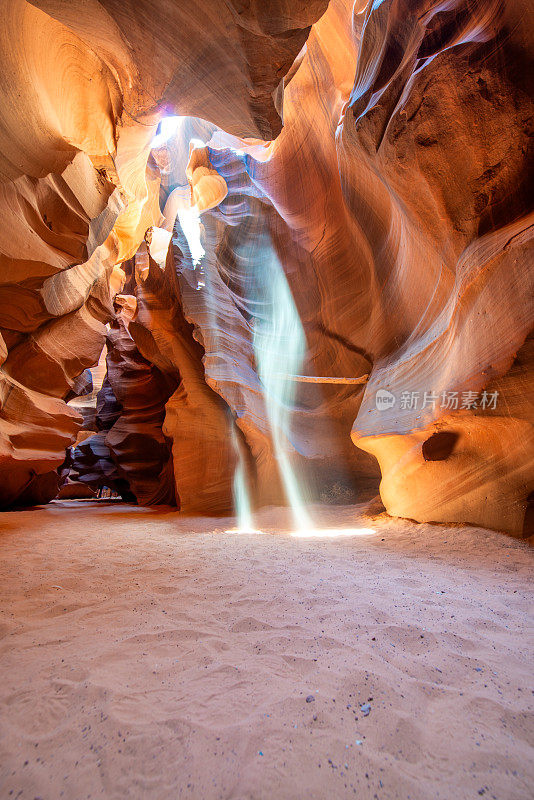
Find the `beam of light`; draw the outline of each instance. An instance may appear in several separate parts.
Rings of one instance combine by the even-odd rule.
[[[251,533],[256,532],[253,525],[253,519],[251,503],[246,480],[246,469],[242,449],[239,444],[234,424],[232,420],[231,427],[231,434],[233,446],[237,455],[238,461],[233,480],[233,494],[234,506],[237,515],[239,532],[246,533]]]
[[[176,134],[183,121],[187,117],[175,116],[169,116],[161,119],[158,128],[158,132],[151,141],[150,148],[153,149],[161,147],[172,137]]]
[[[251,270],[245,296],[252,306],[253,328],[253,346],[258,375],[264,396],[267,422],[271,432],[274,454],[286,496],[292,511],[294,527],[298,530],[308,530],[314,527],[306,507],[302,482],[295,472],[293,458],[296,450],[292,442],[291,424],[296,398],[295,382],[287,379],[287,375],[301,374],[306,348],[304,331],[284,270],[277,257],[269,235],[261,232],[250,244],[260,257],[258,261],[249,254],[246,260]],[[197,209],[178,202],[177,213],[181,227],[188,244],[194,268],[198,268],[197,289],[203,289],[208,308],[210,294],[210,275],[199,266],[205,255],[201,240],[201,223]],[[248,496],[246,470],[242,459],[238,459],[233,488],[239,529],[254,531],[250,500]],[[164,146],[170,138],[179,137],[184,146],[187,125],[181,125],[188,118],[175,116],[162,119],[152,143],[153,148]],[[205,147],[205,141],[191,137],[188,148]],[[240,158],[244,153],[236,139],[235,155]]]
[[[306,343],[303,327],[284,271],[275,253],[271,250],[270,256],[262,266],[262,305],[254,321],[253,344],[258,374],[263,390],[267,416],[270,425],[274,451],[286,495],[292,511],[296,530],[307,530],[314,527],[306,508],[302,487],[291,462],[291,419],[295,403],[296,392],[295,383],[287,380],[286,375],[300,372],[304,359]]]
[[[335,538],[342,537],[363,536],[372,535],[377,532],[371,528],[341,528],[337,529],[321,528],[310,528],[292,531],[290,536],[301,538]]]
[[[201,236],[200,217],[195,207],[183,208],[178,210],[178,216],[180,223],[188,244],[194,267],[198,266],[205,255],[205,251],[201,243]],[[205,284],[202,281],[202,286]]]

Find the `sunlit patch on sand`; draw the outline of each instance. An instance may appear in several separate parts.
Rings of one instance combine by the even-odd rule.
[[[375,529],[369,528],[309,528],[307,529],[288,531],[270,531],[274,533],[289,533],[290,536],[301,538],[331,538],[361,536],[368,536],[376,533]],[[256,534],[263,534],[267,531],[251,528],[235,528],[224,531],[227,534],[249,535]]]
[[[309,529],[305,529],[293,531],[291,532],[291,536],[301,538],[331,538],[355,536],[366,536],[376,534],[375,530],[371,528],[341,528],[337,529],[331,528],[311,528]]]
[[[263,534],[266,532],[258,529],[248,528],[241,529],[229,529],[224,532],[229,534],[246,535],[259,534]]]

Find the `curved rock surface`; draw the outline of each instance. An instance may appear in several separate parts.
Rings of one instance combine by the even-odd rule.
[[[80,2],[65,0],[5,0],[0,27],[0,71],[5,77],[0,88],[0,202],[3,224],[0,234],[0,351],[2,355],[0,430],[1,505],[31,501],[32,487],[39,484],[34,500],[50,499],[58,489],[41,490],[65,458],[65,448],[73,442],[82,419],[63,402],[71,396],[78,375],[97,361],[105,340],[105,324],[114,320],[113,298],[122,288],[124,277],[119,265],[135,253],[147,229],[161,221],[158,199],[159,175],[146,167],[150,143],[161,117],[176,105],[192,114],[202,109],[218,124],[241,135],[275,136],[281,128],[283,78],[306,39],[310,26],[326,8],[326,0],[303,0],[220,4],[207,0],[191,5],[165,1],[136,3],[134,9],[117,0]]]
[[[206,351],[206,379],[235,412],[259,476],[260,502],[273,502],[279,490],[253,345],[255,304],[266,299],[262,275],[269,283],[282,265],[307,336],[306,372],[313,375],[350,376],[372,373],[366,390],[298,387],[293,432],[294,457],[333,469],[327,455],[354,476],[359,457],[342,451],[351,425],[353,442],[378,458],[382,472],[381,495],[390,513],[427,521],[460,521],[504,529],[523,534],[534,480],[533,414],[528,392],[520,402],[515,382],[531,386],[531,349],[513,361],[533,326],[532,214],[528,186],[531,151],[532,103],[527,82],[529,27],[514,24],[521,7],[459,3],[444,11],[439,4],[387,2],[356,12],[352,29],[349,3],[335,2],[312,31],[303,56],[285,92],[285,129],[269,146],[233,139],[198,122],[189,134],[208,142],[209,161],[225,179],[229,193],[216,211],[202,215],[204,256],[201,269],[180,270],[185,315],[195,323]],[[179,182],[185,156],[169,145],[165,182]],[[447,434],[454,444],[436,460],[425,446],[437,434]]]
[[[532,68],[533,12],[526,0],[450,0],[331,1],[327,2],[199,3],[193,16],[187,4],[140,2],[133,11],[118,1],[8,0],[0,67],[24,88],[17,100],[7,87],[2,101],[4,200],[11,222],[0,235],[1,307],[6,404],[1,412],[3,463],[13,477],[5,485],[5,505],[59,465],[80,421],[62,401],[73,394],[77,377],[97,360],[109,322],[123,362],[113,388],[126,394],[113,443],[115,461],[142,493],[143,469],[135,436],[139,424],[148,424],[152,442],[171,440],[176,499],[184,509],[216,513],[230,506],[236,468],[244,470],[254,504],[279,502],[289,493],[281,473],[264,357],[266,340],[291,317],[291,333],[277,343],[284,404],[295,408],[282,436],[284,451],[314,496],[354,499],[381,476],[380,493],[388,512],[422,521],[470,522],[520,535],[528,532],[534,486],[531,332],[534,328],[532,230]],[[149,150],[161,115],[183,114],[173,135]],[[147,390],[128,392],[128,379],[142,363]],[[120,265],[137,254],[129,288]],[[132,411],[140,396],[149,420],[141,423]],[[152,386],[152,364],[169,393]],[[302,339],[302,358],[290,358],[290,348]],[[20,409],[35,406],[31,427]],[[297,373],[331,383],[303,383]],[[17,63],[17,47],[33,57]],[[149,413],[152,390],[161,403]]]

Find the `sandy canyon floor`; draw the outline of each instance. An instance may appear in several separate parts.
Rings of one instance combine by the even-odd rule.
[[[232,534],[232,520],[185,518],[169,510],[155,511],[106,502],[68,502],[0,515],[1,580],[0,797],[49,800],[93,798],[323,800],[334,798],[527,800],[534,788],[530,594],[533,555],[526,544],[483,529],[416,524],[367,513],[363,507],[316,507],[314,514],[323,526],[365,528],[353,536],[296,538],[273,530],[285,527],[283,510],[271,509],[258,517],[264,534]]]

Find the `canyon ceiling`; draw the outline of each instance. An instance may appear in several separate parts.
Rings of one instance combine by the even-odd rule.
[[[48,502],[64,481],[111,487],[140,504],[176,504],[186,512],[212,514],[232,511],[236,473],[248,485],[253,505],[284,502],[287,496],[276,441],[264,353],[282,326],[276,367],[291,386],[278,401],[294,406],[290,426],[283,427],[284,451],[313,499],[353,501],[378,491],[388,513],[421,521],[466,522],[524,536],[531,522],[534,486],[533,332],[534,302],[532,174],[534,13],[529,0],[225,0],[33,0],[3,0],[0,41],[0,502],[3,508]],[[91,374],[105,346],[107,373],[95,401]],[[187,219],[200,230],[200,255],[187,229]],[[172,134],[164,138],[162,120],[177,116]],[[288,381],[298,373],[331,382]],[[302,359],[289,352],[303,342]]]

